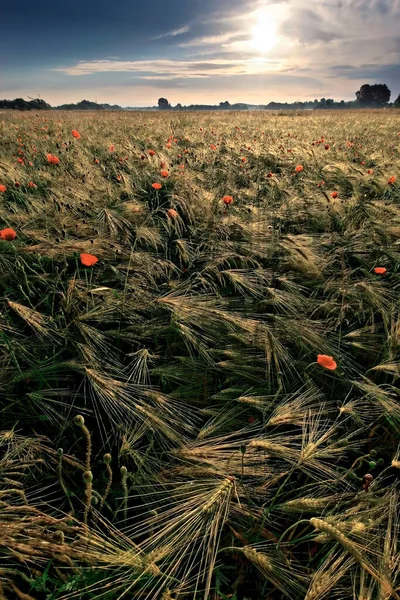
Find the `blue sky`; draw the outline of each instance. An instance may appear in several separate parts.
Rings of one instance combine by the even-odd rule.
[[[40,96],[53,105],[86,99],[132,106],[154,106],[160,96],[167,97],[171,104],[217,103],[221,101],[259,103],[320,98],[352,99],[362,83],[387,83],[394,99],[400,92],[400,0],[235,0],[82,0],[52,3],[47,0],[20,0],[13,5],[9,3],[2,10],[2,34],[0,38],[0,97],[5,98]]]

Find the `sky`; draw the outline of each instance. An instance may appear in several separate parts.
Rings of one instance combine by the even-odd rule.
[[[53,2],[46,0],[19,0],[3,5],[1,13],[0,58],[0,98],[41,97],[53,106],[85,99],[124,106],[155,106],[159,97],[166,97],[171,104],[218,104],[223,101],[257,104],[324,98],[352,100],[363,83],[386,83],[392,91],[392,101],[400,94],[400,0],[73,0]]]

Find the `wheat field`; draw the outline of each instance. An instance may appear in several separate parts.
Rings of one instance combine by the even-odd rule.
[[[90,600],[379,600],[400,599],[399,506],[400,442],[400,110],[289,113],[239,112],[178,113],[4,112],[0,115],[0,600]]]

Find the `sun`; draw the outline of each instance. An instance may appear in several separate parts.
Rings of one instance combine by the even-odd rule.
[[[277,44],[279,40],[277,29],[277,23],[275,17],[271,11],[264,11],[257,15],[257,24],[252,28],[251,33],[252,37],[249,41],[250,46],[259,53],[265,54],[271,51]]]

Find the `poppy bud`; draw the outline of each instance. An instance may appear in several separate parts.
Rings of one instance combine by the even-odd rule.
[[[85,423],[84,419],[82,415],[76,415],[74,419],[74,422],[77,426],[82,427],[83,427]]]
[[[92,483],[93,479],[93,476],[91,471],[85,471],[83,474],[83,479],[84,483],[88,484]]]

